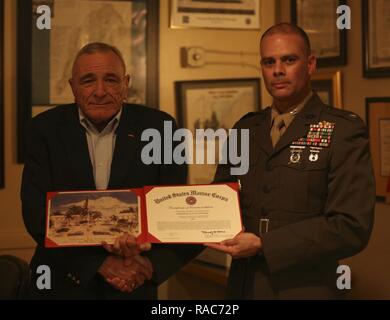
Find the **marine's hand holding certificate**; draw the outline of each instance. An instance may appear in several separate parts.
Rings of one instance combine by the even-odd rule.
[[[170,186],[149,186],[142,189],[65,192],[49,192],[47,198],[47,223],[45,243],[46,247],[99,245],[103,242],[112,243],[118,236],[126,232],[135,236],[138,242],[167,243],[193,243],[218,242],[235,237],[242,229],[237,182],[227,184]]]

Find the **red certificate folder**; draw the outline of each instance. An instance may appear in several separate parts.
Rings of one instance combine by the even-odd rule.
[[[48,192],[46,210],[46,228],[45,247],[99,246],[102,241],[113,243],[117,237],[126,232],[135,236],[139,243],[147,242],[156,243],[194,243],[217,242],[233,237],[242,231],[242,224],[239,203],[238,183],[226,183],[228,184],[167,186],[147,186],[143,188],[120,190]]]

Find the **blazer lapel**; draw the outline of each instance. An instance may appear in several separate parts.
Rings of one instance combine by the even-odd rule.
[[[140,142],[141,135],[140,130],[137,125],[137,117],[131,106],[124,105],[122,114],[119,125],[117,129],[117,133],[113,157],[111,165],[110,177],[108,187],[108,189],[122,188],[130,168],[134,169],[134,165],[135,157],[140,155],[138,150],[138,146]]]
[[[272,144],[270,136],[271,109],[269,107],[264,113],[254,121],[257,121],[250,128],[250,137],[252,141],[253,141],[268,155],[272,153]]]
[[[92,166],[89,154],[87,140],[85,134],[85,130],[79,122],[78,113],[78,109],[76,105],[68,105],[72,109],[68,114],[68,116],[64,123],[64,127],[60,129],[60,135],[66,151],[66,157],[65,161],[69,163],[74,173],[75,180],[75,184],[84,189],[95,189],[95,185]]]
[[[310,128],[310,124],[314,124],[319,122],[319,120],[323,104],[315,92],[301,112],[298,113],[296,117],[292,122],[276,145],[272,152],[272,155],[276,154],[287,146],[291,145],[292,142],[302,137],[306,136]]]

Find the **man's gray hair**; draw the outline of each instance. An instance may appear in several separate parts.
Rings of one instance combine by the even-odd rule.
[[[80,49],[77,54],[74,60],[72,70],[72,74],[76,62],[80,56],[86,54],[113,52],[120,60],[123,66],[125,73],[126,71],[126,67],[125,62],[121,53],[118,48],[117,48],[106,43],[100,42],[93,42],[87,44]]]

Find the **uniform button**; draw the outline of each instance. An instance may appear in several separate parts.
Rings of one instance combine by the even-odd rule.
[[[71,278],[73,276],[69,273],[68,272],[67,277]]]
[[[263,192],[266,193],[270,193],[271,189],[269,185],[264,185],[263,188]]]
[[[266,165],[266,170],[268,171],[272,171],[273,169],[273,168],[272,164],[268,163]]]

